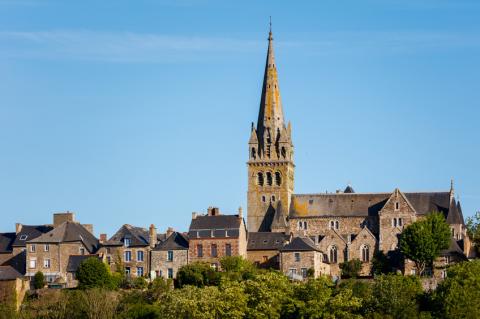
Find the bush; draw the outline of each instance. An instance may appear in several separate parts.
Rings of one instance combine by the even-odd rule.
[[[34,289],[42,289],[45,285],[45,281],[44,274],[40,271],[39,271],[34,275],[33,282]]]
[[[106,264],[104,263],[96,257],[91,257],[84,260],[80,265],[76,273],[76,277],[79,282],[79,289],[100,288],[113,288],[111,276]]]
[[[133,279],[132,283],[132,287],[138,289],[144,289],[146,288],[148,284],[145,278],[143,277],[137,277]]]
[[[349,278],[357,278],[362,268],[362,262],[358,259],[354,259],[343,263],[340,263],[340,268],[342,272],[342,277]]]
[[[180,288],[186,285],[191,285],[199,287],[210,286],[217,286],[220,282],[220,273],[211,267],[209,263],[197,262],[183,266],[178,270],[177,275],[176,286]]]

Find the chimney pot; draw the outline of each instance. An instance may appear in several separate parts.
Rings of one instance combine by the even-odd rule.
[[[157,234],[155,226],[152,224],[151,223],[149,230],[149,235],[150,247],[153,248],[154,248],[157,243]]]
[[[238,216],[239,218],[243,218],[243,210],[241,206],[240,206],[238,210]]]
[[[174,229],[172,227],[168,227],[166,232],[166,236],[167,238],[171,236],[174,232]]]
[[[197,218],[197,213],[196,212],[192,212],[192,220]]]
[[[21,223],[17,223],[15,224],[16,234],[17,234],[21,232],[23,225]]]
[[[107,234],[103,233],[101,234],[100,235],[99,242],[101,243],[105,243],[107,240]]]

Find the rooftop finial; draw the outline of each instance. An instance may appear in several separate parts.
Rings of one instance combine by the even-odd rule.
[[[270,15],[269,20],[269,41],[273,40],[272,33],[272,20]]]
[[[454,180],[452,177],[451,181],[451,185],[450,192],[453,193],[454,193]]]

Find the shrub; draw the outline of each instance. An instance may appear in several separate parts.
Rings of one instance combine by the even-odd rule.
[[[340,263],[340,268],[342,272],[342,277],[351,278],[357,278],[362,268],[362,262],[358,259],[354,259],[343,263]]]
[[[94,287],[103,288],[112,288],[112,282],[110,274],[106,264],[104,263],[96,257],[91,257],[84,260],[80,265],[76,273],[76,277],[79,282],[79,288],[83,289],[96,288]]]
[[[40,271],[36,272],[33,279],[33,283],[34,289],[40,289],[44,287],[45,285],[45,279],[44,274]]]
[[[210,286],[215,286],[219,284],[220,280],[220,273],[211,267],[208,263],[197,262],[183,266],[178,270],[177,275],[176,286],[180,288],[186,285],[191,285],[199,287]]]

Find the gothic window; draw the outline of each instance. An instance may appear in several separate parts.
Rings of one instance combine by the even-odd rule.
[[[339,228],[339,221],[335,221],[335,229],[338,230]]]
[[[361,254],[363,263],[364,262],[369,262],[370,258],[369,246],[367,245],[363,245],[361,249]]]
[[[282,182],[282,178],[280,172],[276,171],[278,172],[275,172],[275,182],[277,186],[280,186]]]
[[[335,223],[332,219],[332,221],[330,221],[330,229],[334,229],[335,225]]]
[[[398,218],[398,226],[402,226],[403,225],[403,221],[402,218]]]
[[[258,172],[257,177],[257,183],[259,186],[263,186],[264,184],[264,177],[262,172]]]
[[[399,210],[400,206],[399,208],[399,202],[396,202],[395,205],[395,210]]]
[[[303,229],[307,230],[308,226],[307,227],[307,223],[305,220],[303,223]]]
[[[251,157],[254,159],[256,159],[256,150],[257,149],[253,148],[251,150]]]
[[[303,229],[303,225],[302,221],[299,221],[298,224],[298,230],[299,230]]]
[[[271,172],[267,172],[266,174],[267,184],[268,186],[272,186],[272,182],[273,182],[272,178],[272,174]]]
[[[397,226],[397,218],[393,218],[392,221],[392,226],[395,227]]]
[[[271,197],[271,201],[274,202],[275,202],[276,198],[275,195],[272,195]]]
[[[262,196],[262,202],[266,202],[266,197],[264,196]]]
[[[281,154],[283,158],[286,158],[286,151],[285,147],[282,147],[281,150]]]
[[[337,256],[338,258],[337,253],[337,247],[335,246],[331,246],[329,250],[329,257],[330,257],[329,259],[331,263],[337,263]]]

